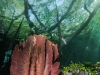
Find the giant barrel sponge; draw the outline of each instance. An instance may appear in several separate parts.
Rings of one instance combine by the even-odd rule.
[[[54,44],[47,39],[46,36],[40,35],[35,35],[28,37],[28,39],[24,42],[20,42],[20,45],[16,45],[14,50],[13,51],[11,58],[11,64],[10,71],[10,75],[59,75],[60,73],[59,67],[60,63],[57,60],[57,59],[59,55],[57,47],[58,46]]]

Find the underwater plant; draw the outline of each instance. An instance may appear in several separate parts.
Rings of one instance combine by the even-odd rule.
[[[90,74],[93,75],[100,75],[100,69],[99,65],[100,67],[100,62],[98,62],[95,64],[91,64],[91,62],[85,62],[83,63],[72,63],[68,66],[62,66],[62,71],[64,75],[68,74],[69,73],[73,73],[71,74],[77,73],[75,74],[81,75],[81,71],[83,71],[84,75]]]

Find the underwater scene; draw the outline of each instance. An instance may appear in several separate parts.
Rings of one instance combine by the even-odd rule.
[[[100,75],[100,0],[0,0],[0,52],[0,75]]]

